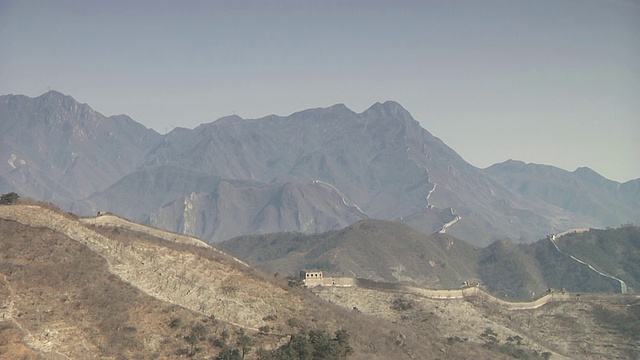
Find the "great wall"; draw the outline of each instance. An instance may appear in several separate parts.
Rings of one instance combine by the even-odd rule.
[[[528,302],[508,301],[498,298],[482,289],[479,285],[473,286],[465,286],[458,289],[428,289],[392,283],[383,283],[361,278],[337,277],[324,277],[320,271],[308,272],[300,272],[307,287],[359,287],[373,290],[407,294],[434,300],[454,300],[477,299],[496,304],[511,310],[527,310],[539,308],[551,302],[588,301],[617,301],[628,302],[633,300],[640,299],[640,295],[634,294],[611,294],[589,293],[572,293],[564,291],[559,292],[551,291],[539,298]],[[318,274],[319,276],[306,277],[302,274]]]
[[[244,277],[239,269],[245,266],[237,259],[226,256],[208,260],[189,253],[143,241],[127,244],[100,234],[94,226],[105,226],[127,229],[159,237],[169,241],[193,245],[222,253],[197,239],[146,227],[109,214],[91,218],[79,219],[59,211],[54,211],[37,206],[0,206],[0,218],[11,220],[33,227],[49,228],[91,248],[107,261],[110,272],[137,288],[154,297],[256,332],[265,325],[264,314],[275,314],[282,319],[292,315],[288,309],[301,300],[295,296],[285,301],[276,300],[276,293],[286,290],[265,284],[263,279]],[[516,323],[533,315],[518,310],[537,309],[555,301],[566,309],[580,311],[589,306],[611,306],[634,306],[640,295],[622,294],[585,294],[550,292],[535,300],[526,302],[512,302],[497,298],[478,286],[464,286],[457,289],[439,290],[422,288],[394,283],[383,283],[360,278],[328,277],[318,271],[302,273],[306,284],[315,295],[331,303],[378,317],[393,319],[394,314],[388,303],[394,298],[414,298],[417,304],[430,302],[430,310],[448,321],[442,329],[444,336],[454,335],[480,342],[479,331],[491,326],[503,340],[517,335],[527,338],[527,347],[544,351],[553,349],[553,357],[559,359],[574,358],[560,354],[570,354],[576,349],[567,347],[580,340],[572,339],[557,343],[544,337],[534,337],[530,328],[519,328],[487,318],[485,311],[492,315],[503,308]],[[47,327],[30,335],[25,341],[28,346],[45,350],[51,347],[51,333],[61,343],[71,343],[77,337],[72,328]],[[11,296],[4,304],[0,304],[0,314],[10,319],[17,319],[12,305],[15,297]],[[634,350],[635,346],[616,340],[618,348]],[[189,271],[175,272],[172,266],[178,261]],[[590,333],[584,337],[594,344],[596,334]],[[610,340],[597,340],[606,351]],[[11,284],[5,279],[0,279],[0,283]],[[559,308],[554,307],[549,310],[551,314]],[[242,277],[242,286],[238,286],[238,281]]]
[[[111,268],[118,275],[132,283],[136,283],[150,293],[158,297],[173,301],[177,300],[160,288],[160,283],[150,284],[143,274],[156,275],[160,266],[150,259],[145,265],[144,258],[131,261],[136,266],[128,267],[122,265],[123,258],[136,257],[135,251],[128,251],[126,256],[112,259],[113,254],[124,252],[122,246],[81,225],[114,226],[152,235],[171,241],[210,248],[222,254],[222,252],[193,237],[172,233],[131,222],[111,214],[101,214],[97,217],[80,219],[75,221],[53,211],[36,206],[15,205],[8,207],[0,207],[0,218],[11,220],[38,227],[45,227],[64,233],[74,239],[92,248],[109,260],[113,261]],[[628,301],[640,299],[640,295],[632,294],[585,294],[550,292],[535,300],[527,302],[511,302],[498,298],[484,290],[479,286],[467,286],[457,289],[428,289],[393,283],[382,283],[360,278],[338,277],[324,277],[322,272],[308,272],[309,278],[302,272],[307,287],[323,286],[328,287],[358,287],[381,291],[410,294],[430,299],[449,300],[480,299],[494,303],[508,309],[517,310],[535,309],[555,301]],[[195,298],[189,301],[189,307],[197,307],[191,303],[202,300]],[[243,323],[233,316],[229,321]],[[233,258],[238,264],[247,265],[240,260]],[[175,278],[173,282],[181,283],[182,279]],[[166,279],[162,282],[166,285],[170,282]],[[247,323],[243,326],[251,327]]]

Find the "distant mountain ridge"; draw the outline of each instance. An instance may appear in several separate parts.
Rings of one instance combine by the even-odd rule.
[[[426,234],[442,231],[482,246],[503,237],[525,242],[571,228],[613,226],[640,220],[639,180],[622,184],[606,181],[597,186],[598,177],[585,170],[559,175],[549,187],[564,192],[558,197],[541,191],[524,191],[507,165],[481,170],[467,163],[452,149],[420,126],[407,110],[395,102],[376,103],[362,113],[355,113],[343,105],[301,111],[288,116],[268,116],[254,121],[231,116],[190,129],[177,128],[165,135],[160,135],[125,116],[106,117],[60,93],[50,92],[36,98],[8,95],[0,98],[0,157],[0,189],[55,202],[67,209],[83,214],[106,210],[168,230],[187,232],[211,242],[221,241],[238,235],[288,231],[317,233],[340,228],[366,218],[400,220]],[[575,190],[564,185],[570,180],[581,187]],[[533,180],[522,179],[530,188],[535,189]],[[569,190],[576,193],[573,202],[569,201]]]
[[[527,164],[523,162],[511,160],[488,167],[485,171],[511,189],[522,195],[534,197],[577,214],[587,217],[590,222],[602,221],[610,225],[621,224],[640,218],[640,179],[634,180],[622,184],[606,179],[589,168],[581,167],[572,172],[546,165]]]
[[[425,232],[436,232],[458,215],[469,219],[462,222],[472,225],[473,229],[463,227],[461,233],[480,234],[484,243],[494,238],[511,236],[509,231],[499,235],[483,226],[484,211],[473,211],[473,204],[480,205],[494,199],[484,199],[490,187],[510,200],[504,207],[509,208],[524,200],[502,187],[492,179],[482,175],[479,170],[468,164],[451,149],[426,131],[397,102],[376,103],[360,115],[341,105],[323,109],[309,109],[286,117],[270,116],[257,120],[244,120],[237,117],[228,117],[212,123],[202,125],[193,130],[179,129],[168,134],[162,142],[148,154],[145,166],[173,165],[221,175],[228,178],[248,179],[266,183],[296,182],[307,183],[319,180],[335,187],[370,217],[386,219],[407,219],[411,225]],[[448,219],[444,219],[438,209],[453,208]],[[522,204],[523,208],[536,208],[535,204]],[[298,231],[303,229],[286,229]]]
[[[0,163],[0,174],[9,188],[38,199],[56,201],[68,206],[68,202],[83,198],[110,185],[139,166],[146,154],[162,137],[153,130],[148,129],[125,115],[106,117],[96,112],[87,105],[76,102],[73,98],[53,91],[33,99],[20,95],[0,96],[0,153],[4,159]]]

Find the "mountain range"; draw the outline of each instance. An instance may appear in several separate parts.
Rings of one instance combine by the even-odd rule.
[[[23,196],[54,202],[65,209],[83,215],[107,211],[160,228],[192,235],[213,243],[244,235],[287,231],[315,233],[339,229],[368,218],[400,221],[426,234],[442,232],[481,246],[506,238],[519,242],[530,242],[572,228],[615,226],[640,220],[640,179],[622,184],[608,180],[585,167],[572,172],[549,166],[510,161],[483,169],[472,166],[439,139],[427,131],[400,104],[390,101],[375,104],[360,114],[342,105],[301,111],[288,116],[268,116],[254,121],[231,116],[190,129],[177,128],[163,136],[124,115],[106,117],[66,95],[51,91],[37,98],[15,95],[0,96],[0,192],[16,191]]]
[[[79,200],[107,187],[137,168],[144,159],[146,154],[162,137],[155,131],[148,129],[124,115],[105,117],[85,104],[80,104],[71,97],[52,91],[36,98],[19,95],[0,96],[0,152],[3,158],[0,167],[3,187],[37,199],[58,202],[67,205],[74,201]]]

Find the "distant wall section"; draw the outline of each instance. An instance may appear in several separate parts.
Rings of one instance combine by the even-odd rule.
[[[356,279],[352,278],[344,277],[325,277],[322,271],[300,271],[300,277],[304,282],[307,287],[324,286],[351,287],[356,285]]]

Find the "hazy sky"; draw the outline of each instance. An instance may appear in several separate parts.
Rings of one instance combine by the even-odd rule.
[[[549,164],[572,171],[578,166],[588,166],[610,179],[621,182],[640,177],[640,0],[347,1],[318,0],[265,1],[99,1],[77,0],[35,1],[0,0],[0,94],[23,94],[34,97],[54,88],[106,115],[125,114],[163,134],[177,125],[190,128],[234,113],[245,118],[256,118],[272,114],[287,115],[300,110],[342,103],[359,113],[377,101],[394,100],[403,105],[427,130],[444,141],[472,164],[481,168],[510,158],[536,163]]]

